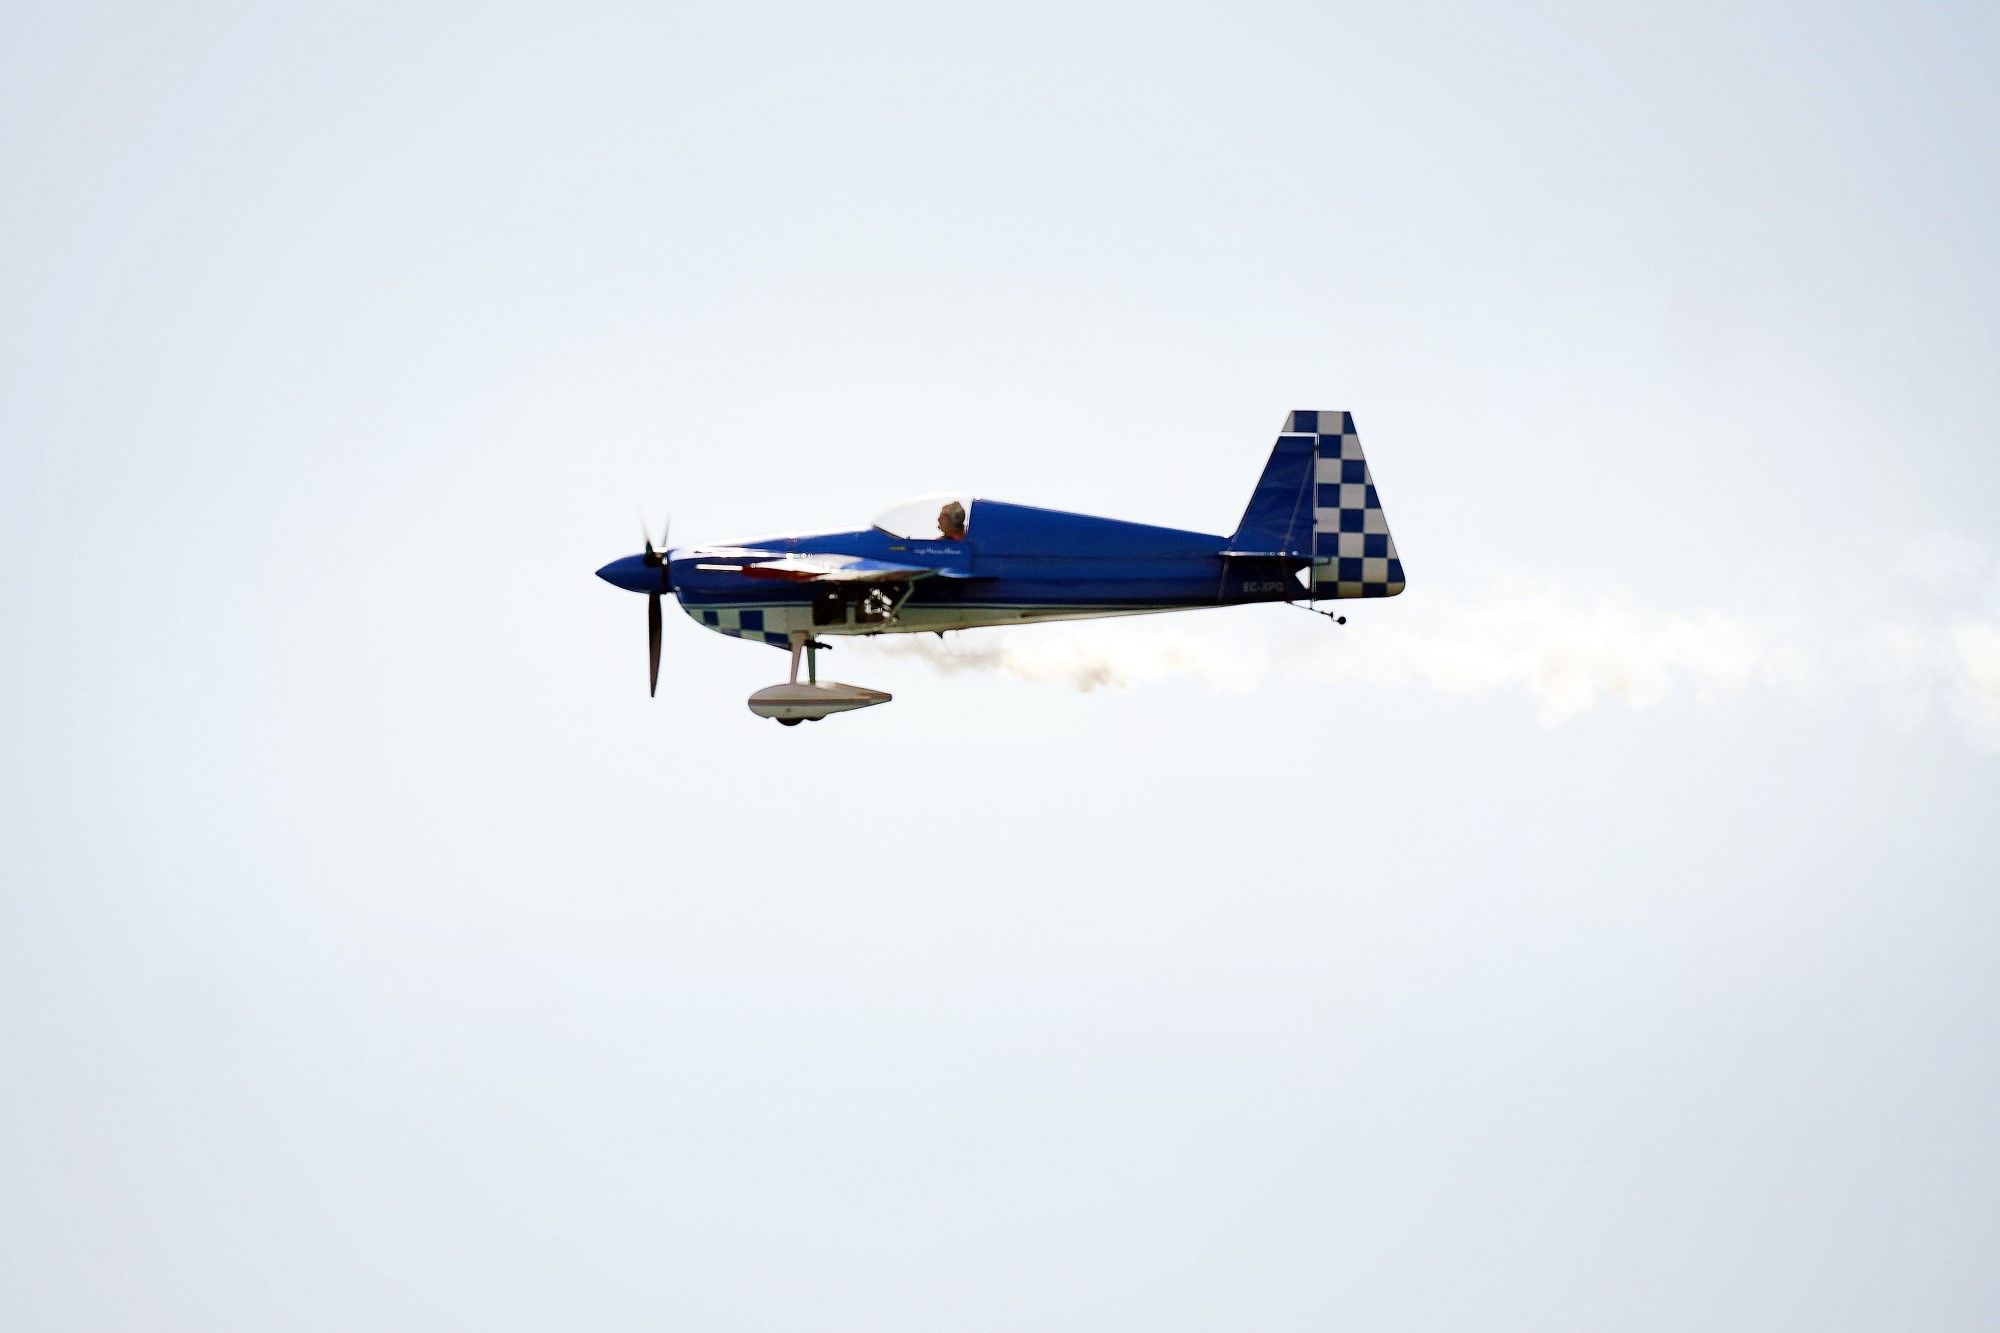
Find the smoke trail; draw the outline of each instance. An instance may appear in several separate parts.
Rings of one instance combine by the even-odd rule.
[[[1103,688],[1118,689],[1175,679],[1197,683],[1221,693],[1240,694],[1253,690],[1264,673],[1261,652],[1183,633],[1131,633],[1112,626],[1093,626],[1088,630],[1027,625],[1003,634],[961,634],[944,641],[927,635],[892,636],[862,641],[885,655],[918,658],[942,673],[996,672],[1034,683],[1060,685],[1086,692]]]
[[[1543,724],[1557,725],[1605,703],[1650,710],[1682,697],[1698,706],[1755,690],[1817,706],[1866,705],[1908,722],[1937,711],[1952,717],[1975,744],[2000,752],[2000,583],[1991,564],[1957,552],[1957,562],[1928,559],[1923,575],[1899,576],[1880,590],[1850,589],[1849,603],[1909,608],[1903,619],[1855,620],[1848,604],[1812,617],[1794,610],[1678,611],[1649,606],[1613,588],[1584,591],[1529,580],[1498,581],[1478,600],[1454,601],[1420,592],[1372,610],[1364,622],[1333,633],[1297,617],[1276,615],[1205,634],[1116,623],[1025,627],[1006,633],[893,637],[865,641],[882,654],[917,658],[940,672],[988,672],[1085,691],[1122,689],[1175,679],[1238,695],[1256,689],[1279,663],[1278,681],[1331,682],[1468,697],[1514,694],[1531,699]]]
[[[1865,705],[1908,723],[1939,709],[1953,716],[1975,744],[2000,751],[2000,615],[1958,612],[1917,619],[1856,623],[1850,616],[1810,618],[1774,610],[1757,615],[1664,612],[1615,593],[1582,595],[1546,587],[1519,587],[1473,606],[1433,608],[1396,625],[1373,619],[1367,632],[1312,651],[1299,666],[1310,679],[1387,686],[1417,684],[1450,695],[1524,694],[1536,703],[1540,720],[1551,726],[1578,716],[1605,701],[1645,710],[1684,696],[1698,706],[1754,690],[1817,706]]]
[[[1317,649],[1302,666],[1305,673],[1320,680],[1394,686],[1416,682],[1445,693],[1471,696],[1517,690],[1536,700],[1543,723],[1554,724],[1578,716],[1606,698],[1634,708],[1652,708],[1683,690],[1703,702],[1734,694],[1754,684],[1811,688],[1812,664],[1793,637],[1762,623],[1711,613],[1687,615],[1644,607],[1617,593],[1586,596],[1519,584],[1468,606],[1433,606],[1406,624],[1373,619],[1365,631]]]
[[[2000,622],[1966,621],[1951,630],[1951,644],[1956,657],[1959,680],[1954,705],[1956,712],[1977,743],[1989,749],[2000,751]]]

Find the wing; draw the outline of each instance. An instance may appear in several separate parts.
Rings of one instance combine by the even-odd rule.
[[[745,577],[785,581],[830,583],[903,581],[946,572],[935,567],[907,565],[864,557],[828,553],[824,554],[792,554],[756,561],[745,560],[741,565],[704,565],[703,568],[737,568]]]

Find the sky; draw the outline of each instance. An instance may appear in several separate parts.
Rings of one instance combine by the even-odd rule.
[[[1975,5],[1028,5],[1011,6],[13,5],[0,18],[0,663],[0,1315],[23,1329],[1980,1329],[2000,1321],[2000,902],[2000,495],[1995,10]],[[1336,627],[1275,606],[837,648],[827,673],[896,693],[888,707],[783,729],[743,708],[784,659],[670,617],[660,698],[645,697],[643,603],[591,577],[671,512],[676,543],[861,523],[902,496],[944,489],[1209,531],[1231,530],[1287,411],[1353,411],[1411,583]]]

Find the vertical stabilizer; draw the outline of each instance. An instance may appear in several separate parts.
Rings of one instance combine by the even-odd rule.
[[[1311,556],[1313,547],[1314,491],[1317,440],[1312,434],[1281,434],[1229,544],[1236,552],[1275,555]]]

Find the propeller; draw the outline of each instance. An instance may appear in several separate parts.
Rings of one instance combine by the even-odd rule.
[[[649,697],[656,697],[662,649],[663,623],[661,592],[648,591],[649,673]],[[645,548],[643,560],[647,567],[666,570],[667,542],[671,524],[671,515],[663,525],[661,547],[656,549],[642,513],[641,522]]]
[[[649,651],[649,697],[656,697],[662,646],[662,614],[661,593],[649,593],[648,598]]]

